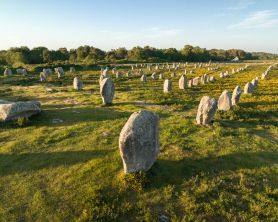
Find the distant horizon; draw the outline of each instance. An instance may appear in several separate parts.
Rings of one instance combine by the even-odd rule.
[[[94,47],[106,52],[113,50],[119,49],[120,48],[124,48],[128,50],[130,50],[134,47],[139,47],[143,48],[146,47],[150,47],[158,49],[162,49],[175,48],[176,50],[180,50],[186,45],[190,45],[194,47],[197,47],[204,48],[207,50],[214,50],[212,49],[221,50],[231,50],[235,49],[238,50],[242,50],[248,53],[267,53],[271,54],[278,55],[278,53],[274,53],[266,51],[249,51],[239,48],[215,48],[210,48],[202,47],[198,45],[185,44],[185,45],[179,48],[171,47],[163,48],[155,47],[151,45],[138,46],[134,46],[130,48],[129,48],[122,46],[119,47],[106,50],[99,47],[97,47],[93,45],[86,44],[84,45],[80,45],[76,47],[71,47],[71,48],[63,46],[56,48],[50,48],[46,46],[42,45],[31,47],[25,45],[19,46],[13,46],[6,49],[0,49],[0,51],[6,51],[12,48],[28,47],[30,49],[41,47],[44,47],[48,49],[49,50],[58,50],[61,48],[66,48],[68,51],[72,49],[77,49],[78,47],[87,46]]]
[[[257,0],[213,0],[209,1],[201,0],[191,1],[171,0],[162,0],[158,1],[152,0],[131,1],[125,0],[112,1],[90,0],[48,0],[44,1],[34,0],[11,0],[7,1],[0,1],[1,12],[0,17],[0,26],[3,33],[0,37],[0,49],[7,50],[12,47],[26,46],[30,48],[43,46],[53,50],[63,47],[69,49],[87,45],[96,47],[106,51],[123,47],[127,49],[137,46],[143,47],[148,45],[157,48],[173,48],[180,49],[187,44],[208,49],[241,49],[247,52],[262,52],[278,54],[278,1],[274,0],[261,1]]]

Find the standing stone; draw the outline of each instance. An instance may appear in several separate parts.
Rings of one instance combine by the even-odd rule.
[[[12,76],[13,74],[11,70],[12,69],[6,68],[4,71],[4,76]]]
[[[254,89],[254,87],[252,83],[250,82],[249,82],[245,85],[244,90],[244,94],[252,94]]]
[[[185,89],[187,85],[187,77],[184,75],[182,75],[179,80],[179,89]]]
[[[241,90],[240,86],[236,86],[233,92],[232,97],[232,105],[235,106],[238,104],[241,94]]]
[[[157,79],[157,76],[155,72],[151,75],[151,77],[153,80]]]
[[[194,79],[193,77],[192,84],[193,86],[197,86],[199,81],[199,77],[195,77]]]
[[[73,88],[76,90],[82,90],[83,86],[83,82],[77,77],[75,77],[73,83]]]
[[[216,100],[212,97],[207,96],[203,96],[200,102],[197,113],[196,120],[197,124],[205,125],[209,125],[212,124],[213,120],[213,117],[216,111],[217,105],[217,104]]]
[[[256,88],[258,84],[258,79],[256,79],[258,78],[254,79],[250,82],[253,84],[254,88]]]
[[[159,79],[164,79],[164,74],[162,73],[159,74]]]
[[[224,90],[219,98],[218,103],[218,110],[220,110],[227,111],[231,109],[232,105],[231,97],[230,93],[226,90],[225,91]]]
[[[192,80],[189,80],[188,83],[188,88],[191,88],[192,86]]]
[[[27,73],[26,69],[18,69],[16,70],[17,74],[22,74],[20,75],[26,76],[27,74]]]
[[[144,73],[141,77],[141,81],[144,82],[148,81],[147,80],[147,78],[145,74]]]
[[[154,163],[156,159],[159,152],[159,120],[158,116],[154,113],[149,111],[140,111],[132,114],[122,129],[120,135],[119,140],[119,144],[120,154],[123,161],[124,173],[131,173],[141,171],[146,171],[150,169]]]
[[[168,93],[168,92],[172,91],[172,84],[171,80],[166,79],[164,82],[164,86],[163,89],[164,93]]]
[[[176,73],[174,71],[171,75],[172,78],[175,78],[176,77]]]
[[[209,79],[210,82],[214,82],[215,81],[215,77],[214,76],[210,76]]]
[[[116,78],[119,78],[123,76],[124,75],[120,72],[116,72]]]
[[[75,68],[76,67],[70,67],[70,72],[72,73],[76,71]]]
[[[115,88],[113,82],[110,78],[104,78],[104,79],[100,81],[100,93],[102,98],[103,104],[112,104],[113,98],[114,98]]]
[[[40,75],[40,81],[42,82],[46,81],[47,78],[45,73],[43,72],[41,72]]]

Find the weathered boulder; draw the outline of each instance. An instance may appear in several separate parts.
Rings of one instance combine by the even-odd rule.
[[[234,90],[233,89],[232,98],[232,105],[235,106],[238,104],[241,94],[241,90],[240,86],[236,86]]]
[[[179,89],[185,89],[187,86],[187,77],[184,75],[182,75],[179,80]]]
[[[100,81],[100,93],[102,98],[103,104],[112,104],[113,99],[114,97],[115,89],[113,81],[112,82],[111,78],[105,78]]]
[[[13,74],[11,69],[7,68],[4,70],[4,76],[12,76]]]
[[[35,101],[19,102],[12,102],[0,100],[0,121],[5,121],[18,119],[20,117],[29,117],[40,112],[41,111],[40,106],[41,106],[39,102]]]
[[[123,161],[124,171],[125,173],[129,173],[141,171],[145,171],[149,170],[155,161],[159,152],[159,120],[158,116],[154,113],[149,111],[140,111],[132,114],[122,129],[120,135],[119,140],[119,144],[120,154]]]
[[[213,117],[215,113],[217,108],[217,104],[216,100],[212,97],[207,96],[203,96],[198,107],[198,109],[196,119],[197,124],[205,125],[209,125],[212,124],[213,120]]]
[[[171,80],[166,79],[164,82],[164,84],[163,89],[164,93],[168,93],[168,92],[172,91],[172,84]]]
[[[252,83],[250,82],[249,82],[245,85],[244,90],[244,94],[252,94],[254,90],[254,87]]]
[[[73,88],[76,90],[82,90],[83,86],[83,82],[77,77],[75,77],[73,81]]]
[[[231,97],[230,93],[226,90],[224,91],[223,91],[218,100],[218,110],[227,111],[231,109],[232,105]]]
[[[27,73],[26,69],[16,69],[17,74],[19,74],[25,76],[27,75]]]

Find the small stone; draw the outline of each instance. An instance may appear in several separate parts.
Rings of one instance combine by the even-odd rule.
[[[73,88],[76,90],[82,90],[83,86],[83,82],[77,77],[75,77],[73,81]]]

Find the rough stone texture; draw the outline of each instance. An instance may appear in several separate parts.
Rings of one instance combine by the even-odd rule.
[[[164,84],[163,89],[164,93],[168,93],[168,92],[172,91],[172,84],[171,80],[166,79],[164,82]]]
[[[149,111],[140,111],[132,114],[121,131],[119,139],[119,144],[120,154],[122,158],[125,173],[129,173],[141,171],[145,171],[149,170],[155,161],[159,152],[159,120],[158,116],[154,113]]]
[[[147,80],[147,78],[145,74],[144,73],[141,77],[141,81],[144,82],[148,81]]]
[[[231,97],[230,93],[226,90],[224,91],[223,91],[218,100],[218,110],[227,111],[231,109],[232,105]]]
[[[212,97],[207,96],[203,96],[198,107],[198,109],[196,119],[197,124],[205,125],[209,125],[212,124],[214,114],[215,114],[217,108],[217,104],[216,100]]]
[[[4,71],[4,76],[12,76],[13,74],[11,70],[12,69],[6,68]]]
[[[22,74],[20,75],[26,76],[27,74],[27,73],[26,69],[18,69],[16,70],[17,74]]]
[[[193,77],[192,84],[193,86],[197,86],[199,81],[199,78],[201,77],[195,77],[194,79]]]
[[[184,75],[182,75],[179,80],[179,89],[185,89],[187,86],[187,77]]]
[[[232,100],[232,105],[235,106],[238,104],[241,94],[241,90],[240,86],[236,86],[234,90],[233,89]]]
[[[104,79],[100,81],[100,92],[103,102],[103,104],[112,104],[113,99],[114,97],[115,89],[113,81],[109,78],[104,78]]]
[[[0,121],[5,121],[18,119],[20,117],[29,117],[40,112],[41,111],[40,107],[40,103],[36,101],[20,102],[12,102],[0,100]]]
[[[244,94],[252,94],[254,89],[254,87],[252,83],[250,82],[249,82],[245,85],[244,90]]]
[[[83,86],[83,82],[77,77],[75,77],[73,81],[73,88],[76,90],[82,90]]]

